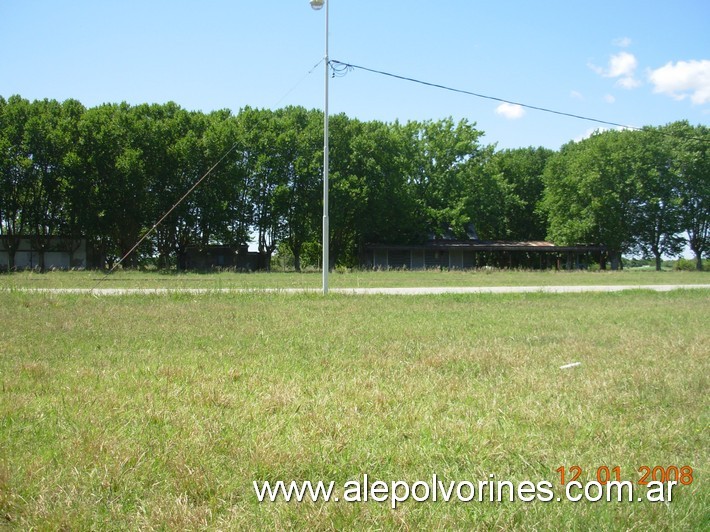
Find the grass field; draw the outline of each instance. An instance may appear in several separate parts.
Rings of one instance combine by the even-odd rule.
[[[0,516],[4,524],[17,529],[408,529],[635,529],[702,530],[710,524],[709,458],[710,290],[659,293],[460,295],[398,297],[268,293],[97,297],[0,291]],[[333,480],[340,486],[367,473],[371,479],[417,481],[437,476],[448,481],[500,479],[554,482],[556,495],[562,495],[557,468],[582,467],[581,480],[593,480],[597,468],[619,466],[624,480],[638,481],[641,466],[692,466],[693,483],[675,488],[672,502],[404,502],[394,511],[387,502],[258,503],[252,481]],[[36,283],[55,286],[89,281],[90,274],[48,275],[39,282],[22,274],[0,277],[2,287]],[[534,278],[549,284],[601,284],[593,274],[542,274]],[[439,282],[425,275],[403,280],[388,274],[366,283]],[[528,285],[531,279],[501,273],[498,283]],[[194,282],[223,286],[234,273]],[[333,275],[334,283],[353,283],[353,274]],[[663,283],[682,283],[676,273],[659,276]],[[158,283],[133,273],[130,283]],[[283,278],[306,279],[317,288],[319,275]],[[687,282],[707,282],[702,274],[689,274]],[[469,284],[480,284],[493,275],[479,274]],[[653,274],[643,273],[640,283],[651,285]],[[576,368],[559,369],[569,362],[581,362]],[[462,284],[463,275],[450,278],[452,284]],[[265,282],[255,274],[249,282]]]

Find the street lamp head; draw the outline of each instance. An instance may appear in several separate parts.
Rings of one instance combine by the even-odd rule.
[[[324,6],[325,0],[310,0],[310,4],[313,9],[315,10],[319,10]]]

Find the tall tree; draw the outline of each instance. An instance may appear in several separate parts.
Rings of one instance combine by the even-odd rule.
[[[61,119],[58,132],[61,138],[63,156],[61,166],[63,185],[62,191],[63,195],[63,211],[59,233],[65,251],[69,252],[71,267],[74,263],[74,253],[80,248],[85,231],[81,221],[86,206],[84,202],[86,194],[83,188],[83,175],[82,171],[83,163],[77,154],[77,147],[81,141],[80,130],[80,123],[86,108],[77,100],[70,99],[62,102]]]
[[[490,165],[472,160],[468,161],[465,167],[467,177],[466,182],[466,195],[463,201],[465,208],[461,213],[465,215],[461,224],[471,221],[479,238],[486,240],[497,240],[510,238],[510,231],[507,216],[514,198],[512,185],[505,180],[502,175],[490,171]],[[486,151],[492,152],[492,148]]]
[[[87,235],[98,252],[98,264],[112,266],[117,259],[126,255],[138,241],[147,221],[147,188],[144,156],[137,140],[137,114],[127,103],[117,104],[106,104],[90,109],[83,115],[80,127],[82,137],[81,154],[85,161],[88,184],[86,188],[90,193],[87,197],[88,218],[86,222]],[[137,253],[132,253],[124,263],[129,266],[136,266],[138,262]]]
[[[63,105],[54,100],[33,101],[25,128],[25,145],[32,162],[30,172],[31,180],[28,188],[29,200],[25,211],[28,221],[29,234],[33,249],[38,252],[38,266],[41,272],[45,270],[45,254],[49,249],[53,238],[61,236],[64,230],[71,223],[66,218],[68,213],[67,192],[70,185],[66,165],[66,160],[71,147],[75,144],[78,138],[78,123],[82,110],[73,100]]]
[[[253,109],[248,107],[239,112],[238,119],[244,144],[243,154],[249,181],[248,193],[252,208],[252,230],[256,236],[261,268],[269,269],[271,257],[284,233],[282,203],[277,201],[277,191],[286,186],[288,181],[288,166],[280,149],[280,119],[273,111]]]
[[[415,195],[423,210],[428,233],[439,236],[449,228],[459,237],[465,237],[468,224],[472,221],[468,212],[471,206],[469,195],[471,188],[470,178],[480,175],[473,167],[480,165],[483,152],[489,153],[488,149],[481,146],[479,142],[483,133],[475,128],[475,124],[462,120],[455,124],[451,117],[443,120],[408,124],[411,137],[417,146],[415,156],[413,173],[410,177]]]
[[[213,212],[224,213],[224,198],[219,198],[219,179],[208,175],[203,183],[194,190],[173,213],[169,219],[174,240],[173,249],[178,270],[186,269],[188,247],[197,244],[200,240],[200,227],[207,225],[203,223]],[[178,194],[180,198],[202,178],[216,161],[208,161],[205,147],[205,132],[209,122],[203,113],[191,112],[183,116],[189,123],[189,129],[183,133],[171,148],[178,160],[176,181],[181,189]]]
[[[26,209],[29,205],[30,197],[29,190],[31,181],[32,163],[31,156],[26,146],[25,128],[30,115],[30,102],[14,94],[6,101],[0,98],[0,237],[8,254],[8,270],[14,270],[16,253],[27,228]]]
[[[350,158],[352,139],[357,134],[358,122],[350,119],[344,113],[330,117],[330,138],[329,142],[330,154],[329,185],[329,258],[330,264],[321,266],[331,268],[339,263],[351,263],[356,252],[358,232],[354,221],[363,214],[364,194],[363,176],[358,172],[353,171]],[[316,241],[321,244],[320,234]]]
[[[643,257],[655,257],[656,270],[661,271],[662,255],[675,255],[681,251],[684,241],[680,234],[681,230],[681,202],[678,175],[673,170],[674,151],[667,137],[658,134],[657,130],[648,127],[645,131],[627,134],[631,141],[636,160],[634,166],[636,186],[636,194],[631,206],[632,214],[633,249],[641,252]]]
[[[634,242],[632,205],[637,192],[637,185],[635,168],[636,156],[630,131],[606,131],[579,142],[568,143],[548,161],[544,175],[545,188],[543,208],[548,217],[548,238],[558,244],[567,245],[596,243],[605,245],[612,263],[612,270],[621,267],[621,255],[632,248]]]
[[[697,270],[703,270],[702,257],[710,252],[710,128],[703,126],[692,126],[686,121],[680,121],[658,128],[661,132],[666,134],[666,142],[670,143],[672,153],[671,170],[677,175],[681,209],[681,229],[686,232],[688,245],[695,255]]]
[[[250,175],[248,170],[251,151],[245,142],[242,126],[231,112],[226,109],[208,114],[204,140],[205,159],[211,167],[216,164],[208,182],[195,191],[198,213],[199,243],[202,247],[216,242],[242,248],[248,245],[253,217],[253,207],[251,203]]]
[[[308,111],[301,107],[289,107],[276,113],[278,135],[277,141],[285,178],[277,187],[274,194],[275,210],[281,218],[284,242],[293,256],[295,271],[301,271],[301,259],[304,247],[308,241],[316,238],[319,219],[320,180],[322,169],[322,114],[315,111]]]
[[[172,102],[161,105],[141,105],[133,109],[136,122],[133,143],[141,151],[145,175],[146,197],[146,220],[148,224],[156,222],[175,205],[196,179],[184,149],[184,141],[198,125],[192,120],[191,114]],[[185,219],[190,207],[190,202],[183,202],[174,209],[172,213],[155,231],[153,240],[157,249],[159,266],[165,268],[170,266],[171,260],[179,250],[186,226]]]
[[[406,244],[420,240],[424,232],[424,224],[412,189],[409,185],[409,177],[413,170],[407,155],[409,151],[409,139],[404,128],[398,123],[390,124],[374,121],[359,123],[358,134],[351,140],[351,154],[352,168],[363,178],[365,199],[363,207],[363,215],[354,222],[359,229],[358,252],[362,251],[363,245],[367,243]]]
[[[505,233],[501,238],[529,241],[543,240],[546,236],[547,222],[543,212],[540,208],[544,190],[543,175],[546,164],[553,151],[542,147],[537,148],[530,147],[498,151],[492,156],[490,164],[490,172],[500,177],[507,186],[508,193],[505,197]]]

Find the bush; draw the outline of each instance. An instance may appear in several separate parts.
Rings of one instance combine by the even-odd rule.
[[[674,270],[685,271],[696,271],[696,259],[686,259],[682,258],[675,261],[673,268]],[[710,264],[710,260],[704,258],[702,261],[703,270],[708,270]]]

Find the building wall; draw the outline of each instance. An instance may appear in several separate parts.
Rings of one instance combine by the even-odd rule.
[[[247,251],[246,245],[241,249],[237,249],[227,246],[207,246],[206,248],[188,247],[186,254],[186,269],[193,270],[230,269],[249,271],[268,270],[271,263],[262,264],[263,257],[257,252]]]
[[[85,238],[78,241],[78,248],[71,252],[67,250],[67,242],[61,239],[57,238],[52,240],[49,250],[45,252],[45,269],[82,269],[87,267],[87,251]],[[32,249],[31,241],[27,238],[22,238],[15,256],[15,269],[32,269],[38,267],[40,259],[40,253]],[[0,237],[0,270],[4,270],[8,268],[9,262],[9,254],[2,239]]]
[[[551,267],[570,269],[578,269],[586,267],[586,263],[593,258],[598,259],[601,253],[599,249],[583,249],[571,251],[561,248],[545,248],[535,249],[533,245],[528,249],[510,249],[503,246],[495,249],[476,250],[455,248],[451,249],[428,249],[424,247],[406,248],[398,247],[394,248],[376,247],[368,250],[361,265],[368,268],[385,269],[410,269],[415,270],[439,268],[452,269],[470,269],[487,266],[502,268],[521,268],[544,269]]]

